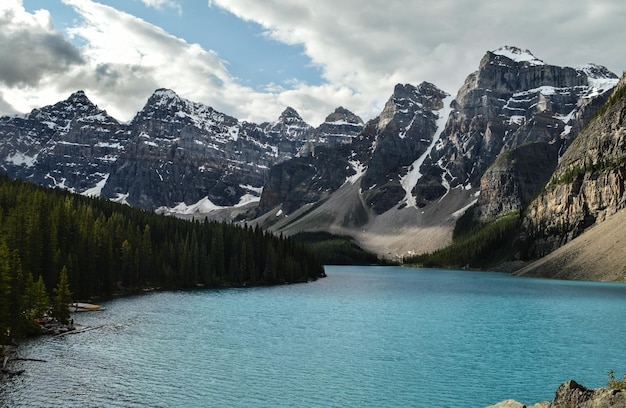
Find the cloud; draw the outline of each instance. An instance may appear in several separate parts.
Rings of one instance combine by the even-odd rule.
[[[81,50],[93,71],[84,74],[82,82],[89,95],[115,106],[110,112],[126,119],[140,109],[152,92],[159,87],[171,88],[185,98],[212,104],[217,108],[233,108],[234,112],[224,111],[231,114],[239,113],[237,101],[230,102],[230,96],[252,93],[249,89],[238,86],[231,77],[223,62],[215,52],[203,49],[200,45],[188,43],[143,20],[105,5],[85,0],[63,0],[67,4],[72,6],[81,18],[80,24],[68,30],[70,37],[79,39],[86,44]],[[125,110],[135,108],[130,112]]]
[[[70,91],[70,87],[84,89],[89,97],[115,117],[128,121],[143,105],[156,88],[163,87],[172,89],[184,98],[205,103],[222,112],[244,120],[259,122],[275,120],[287,105],[296,107],[305,118],[315,124],[321,123],[324,117],[338,106],[355,100],[355,92],[348,88],[329,84],[318,87],[312,87],[296,81],[286,89],[282,88],[260,91],[241,85],[228,71],[225,64],[214,51],[203,49],[200,45],[188,43],[143,20],[110,7],[95,2],[82,0],[63,0],[65,4],[72,6],[80,17],[80,23],[67,31],[70,37],[86,44],[80,49],[87,65],[56,80],[57,88]]]
[[[41,9],[33,14],[27,13],[14,2],[10,1],[0,6],[0,56],[0,83],[9,86],[37,86],[46,76],[63,73],[73,66],[83,64],[83,60],[78,49],[69,42],[58,32],[54,30],[49,12]]]
[[[602,0],[591,2],[575,2],[532,0],[521,2],[505,2],[498,0],[451,0],[443,2],[416,0],[410,2],[395,0],[288,0],[211,0],[210,4],[228,11],[242,19],[255,22],[263,26],[268,36],[285,43],[302,45],[313,63],[321,68],[325,80],[336,89],[348,88],[354,91],[355,99],[346,105],[365,115],[384,103],[396,83],[429,81],[452,94],[456,92],[468,74],[477,69],[480,60],[487,50],[493,50],[503,45],[514,45],[532,50],[535,55],[551,64],[577,66],[589,62],[604,64],[621,74],[626,34],[621,20],[626,13],[626,3],[620,0]]]
[[[18,113],[18,111],[6,101],[5,101],[1,92],[0,93],[0,114],[5,115],[10,115]]]
[[[506,44],[528,48],[539,58],[550,64],[576,66],[591,62],[602,64],[620,75],[624,68],[623,57],[626,45],[626,30],[622,29],[621,16],[626,15],[626,4],[621,0],[599,0],[588,2],[529,0],[522,2],[503,2],[499,0],[450,0],[446,2],[386,0],[208,0],[208,7],[218,7],[248,21],[260,24],[271,39],[300,47],[322,75],[322,85],[311,85],[297,78],[292,81],[253,88],[242,85],[247,80],[232,77],[228,65],[216,52],[178,38],[139,18],[90,0],[62,0],[79,15],[64,34],[55,29],[47,11],[26,12],[20,0],[3,0],[0,6],[0,54],[16,57],[0,59],[0,94],[5,102],[0,105],[0,114],[16,110],[23,111],[59,101],[78,89],[84,89],[93,101],[119,119],[130,120],[156,88],[169,87],[183,97],[207,104],[222,112],[244,120],[259,122],[276,119],[286,106],[293,106],[311,125],[317,125],[338,106],[344,106],[367,120],[378,115],[397,83],[417,84],[426,80],[454,95],[468,74],[476,70],[484,53]],[[146,6],[161,9],[179,9],[179,0],[142,0]]]
[[[171,8],[177,10],[178,14],[182,14],[182,7],[179,1],[173,0],[141,0],[147,7],[151,7],[159,10],[163,10],[166,8]]]
[[[5,57],[0,62],[0,92],[5,103],[0,106],[0,114],[13,113],[16,109],[23,112],[64,99],[77,89],[84,89],[91,100],[120,120],[130,120],[157,88],[164,87],[171,88],[185,98],[206,103],[226,113],[243,118],[258,119],[255,115],[246,115],[243,107],[258,108],[259,113],[279,115],[276,95],[255,95],[253,91],[236,84],[215,52],[204,49],[197,44],[190,44],[141,19],[102,4],[86,0],[62,0],[65,4],[73,8],[79,16],[75,26],[67,29],[69,40],[82,44],[79,50],[53,28],[48,11],[41,11],[31,14],[25,11],[20,1],[11,1],[0,6],[3,40],[0,50],[22,52],[12,61]],[[18,48],[27,45],[32,49],[25,51]],[[26,59],[36,62],[27,67]]]

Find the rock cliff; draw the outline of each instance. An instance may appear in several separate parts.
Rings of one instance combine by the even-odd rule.
[[[600,223],[626,206],[625,185],[626,171],[626,78],[624,76],[614,91],[603,109],[580,133],[562,157],[547,187],[529,206],[524,219],[524,227],[529,237],[531,247],[530,255],[534,257],[543,256],[573,239],[592,225]]]
[[[617,83],[617,77],[602,67],[590,65],[578,69],[548,65],[531,54],[514,47],[504,47],[484,55],[477,71],[469,75],[452,105],[452,110],[439,144],[424,164],[422,171],[430,177],[423,177],[418,184],[425,183],[439,185],[440,196],[451,188],[462,186],[467,189],[481,187],[480,212],[483,218],[493,218],[504,212],[519,208],[540,190],[555,168],[558,158],[562,155],[577,132],[606,99],[605,92]],[[542,160],[548,160],[531,170],[529,162],[538,163]],[[502,154],[503,158],[496,162],[496,158]],[[533,143],[532,148],[522,146]],[[440,198],[435,194],[431,200]]]
[[[361,182],[364,199],[377,214],[382,214],[403,201],[414,197],[413,186],[402,181],[410,171],[417,158],[425,154],[433,141],[437,128],[438,111],[443,108],[443,101],[447,94],[430,83],[425,82],[416,87],[409,85],[397,85],[392,96],[387,102],[380,116],[368,124],[374,137],[371,156],[367,164],[367,170]]]
[[[61,187],[77,192],[97,188],[110,172],[111,165],[119,156],[126,142],[123,125],[93,104],[81,90],[73,94],[66,100],[53,105],[33,110],[29,115],[0,118],[0,157],[4,158],[0,166],[5,173],[12,177],[26,179],[48,187]]]
[[[416,159],[425,154],[432,143],[437,127],[437,111],[443,108],[443,99],[448,95],[431,84],[425,82],[416,87],[409,84],[397,85],[380,116],[370,121],[357,133],[348,133],[349,141],[331,149],[314,149],[310,157],[293,159],[293,163],[284,163],[270,173],[259,208],[260,213],[281,204],[286,215],[303,205],[311,203],[312,198],[325,196],[335,191],[350,178],[357,175],[362,194],[363,199],[377,214],[381,214],[413,197],[412,187],[403,181]],[[338,122],[342,124],[350,120],[348,130],[354,132],[362,125],[360,119],[336,110],[334,114],[346,117]],[[338,123],[330,116],[317,132],[328,132],[329,123]],[[294,178],[296,169],[302,169],[305,162],[309,166],[306,172],[298,171],[299,177]],[[289,197],[288,205],[280,201]],[[303,197],[303,201],[297,201],[295,197]]]
[[[533,276],[560,279],[592,280],[601,281],[626,281],[626,266],[623,249],[626,245],[626,208],[609,217],[604,221],[588,229],[571,241],[548,254],[514,272],[515,275],[524,276]]]
[[[288,215],[308,204],[313,204],[323,199],[339,188],[349,177],[354,175],[355,171],[346,158],[346,154],[340,154],[347,149],[331,149],[324,147],[318,147],[312,155],[295,158],[273,166],[270,171],[256,213],[258,217],[279,206],[282,214]]]

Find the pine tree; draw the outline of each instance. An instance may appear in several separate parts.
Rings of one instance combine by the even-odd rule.
[[[31,318],[38,318],[43,316],[48,310],[50,306],[50,302],[46,287],[42,276],[40,275],[37,281],[33,283],[31,294],[31,303],[32,307],[31,312]]]
[[[0,345],[5,344],[10,330],[9,322],[10,318],[9,309],[10,284],[9,267],[9,258],[7,246],[4,241],[0,241]]]
[[[9,302],[9,310],[10,316],[9,323],[10,333],[11,337],[18,337],[23,333],[25,320],[23,314],[27,308],[26,301],[26,290],[27,282],[23,271],[19,254],[17,250],[13,250],[9,255],[9,271],[10,293],[8,298]]]
[[[64,266],[59,276],[59,281],[57,286],[54,290],[54,294],[53,313],[58,321],[64,324],[68,324],[70,315],[69,306],[72,301],[72,294],[69,288],[67,273],[67,268]]]

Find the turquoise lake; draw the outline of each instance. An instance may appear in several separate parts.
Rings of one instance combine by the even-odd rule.
[[[313,283],[262,288],[157,292],[103,302],[106,311],[74,314],[75,322],[95,329],[76,334],[36,339],[21,344],[20,356],[47,360],[16,362],[14,368],[27,370],[22,376],[0,382],[0,407],[473,407],[482,407],[512,398],[527,404],[551,399],[559,384],[572,378],[590,388],[606,386],[608,369],[620,376],[626,372],[626,284],[544,280],[512,277],[506,274],[392,267],[327,267],[328,277]]]

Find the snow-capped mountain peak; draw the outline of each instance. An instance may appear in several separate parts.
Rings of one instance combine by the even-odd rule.
[[[585,72],[589,78],[596,79],[614,79],[618,80],[619,79],[617,75],[610,71],[606,67],[596,64],[591,63],[584,65],[577,68],[579,70]]]
[[[513,46],[504,46],[493,51],[493,54],[499,55],[507,58],[515,62],[520,63],[527,63],[531,65],[546,65],[543,61],[537,58],[528,50],[523,50],[517,47]]]
[[[71,122],[77,120],[83,122],[95,122],[117,124],[117,120],[111,117],[103,110],[98,108],[87,96],[83,90],[74,93],[65,100],[52,105],[33,110],[30,114],[26,115],[27,119],[40,121],[44,123],[51,129],[68,130]]]
[[[363,125],[363,120],[352,112],[347,109],[343,107],[337,107],[335,111],[327,116],[324,122],[326,124],[346,124]]]
[[[303,120],[296,110],[291,107],[287,107],[281,114],[278,120],[278,122],[289,124],[295,122],[303,122]]]

